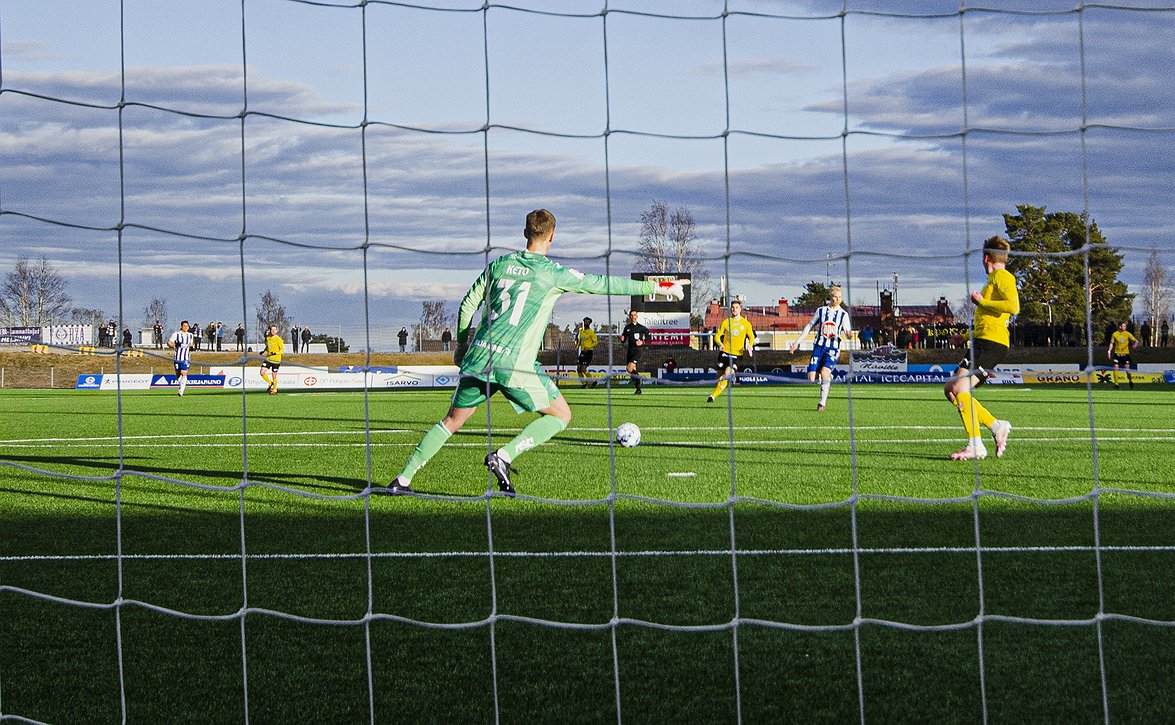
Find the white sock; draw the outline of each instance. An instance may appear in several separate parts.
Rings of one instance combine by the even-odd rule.
[[[830,381],[823,380],[820,385],[820,398],[819,403],[822,405],[826,404],[827,399],[830,388]]]
[[[512,459],[507,453],[504,448],[499,448],[496,452],[497,456],[507,463],[512,463]]]
[[[187,377],[182,375],[179,379],[179,392],[182,396],[185,390],[187,382]]]
[[[969,440],[968,446],[974,450],[985,450],[985,446],[982,437],[974,437]]]

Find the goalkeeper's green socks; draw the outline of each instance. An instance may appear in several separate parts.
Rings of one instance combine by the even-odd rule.
[[[409,483],[414,475],[438,452],[453,434],[439,421],[424,436],[413,451],[399,476]]]
[[[496,453],[509,464],[520,454],[547,441],[554,436],[565,429],[567,424],[561,419],[553,415],[544,414],[531,422],[514,438]]]

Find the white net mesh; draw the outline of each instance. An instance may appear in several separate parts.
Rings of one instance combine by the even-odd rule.
[[[1172,712],[1133,671],[1154,656],[1169,669],[1170,597],[1169,477],[1132,469],[1133,445],[1171,443],[1169,408],[1120,414],[1096,406],[1092,388],[1069,400],[1078,415],[1021,432],[1035,464],[1058,472],[969,469],[926,496],[900,484],[930,464],[922,452],[957,441],[958,429],[918,417],[943,405],[939,389],[877,393],[847,384],[844,425],[820,428],[787,420],[811,395],[804,388],[738,390],[754,417],[729,404],[721,427],[664,420],[652,456],[672,459],[668,476],[692,476],[691,459],[722,467],[722,478],[691,490],[650,484],[610,446],[615,396],[553,444],[513,511],[491,494],[437,487],[414,502],[371,496],[416,441],[422,424],[365,392],[324,415],[313,399],[281,421],[258,414],[244,395],[228,424],[189,409],[191,432],[165,432],[152,407],[124,393],[90,411],[106,429],[82,437],[66,420],[54,434],[4,433],[2,469],[13,503],[9,532],[61,527],[53,545],[0,531],[0,605],[8,612],[0,646],[0,720],[189,719],[661,719],[1156,719]],[[0,232],[12,257],[46,255],[81,269],[79,291],[118,306],[118,329],[137,323],[137,307],[160,295],[201,318],[241,317],[252,329],[258,295],[278,288],[305,325],[371,352],[394,349],[413,300],[459,297],[481,265],[516,244],[524,211],[546,205],[560,216],[558,259],[592,271],[626,275],[635,266],[634,221],[653,199],[682,199],[696,214],[710,267],[730,288],[777,296],[779,281],[841,277],[853,304],[900,264],[907,294],[974,291],[982,237],[1031,192],[1038,205],[1115,220],[1119,252],[1172,254],[1159,226],[1132,207],[1167,203],[1171,116],[1166,81],[1175,8],[1080,3],[1046,8],[928,3],[911,12],[855,3],[750,3],[497,5],[259,1],[160,4],[126,1],[0,5]],[[517,433],[513,417],[491,415],[485,428],[455,437],[430,472],[493,449],[492,435]],[[560,305],[557,324],[592,310],[606,325],[621,322],[619,301]],[[1081,317],[1088,366],[1103,363],[1091,306]],[[541,482],[562,475],[584,482],[570,490]],[[300,477],[308,459],[331,472]]]

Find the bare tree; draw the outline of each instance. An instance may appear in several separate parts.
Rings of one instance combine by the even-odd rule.
[[[0,293],[0,313],[7,325],[30,326],[45,326],[69,319],[72,309],[71,300],[66,291],[68,284],[43,255],[37,263],[31,263],[27,257],[19,258],[13,270],[8,273]]]
[[[92,325],[96,328],[104,324],[107,315],[101,309],[82,308],[74,307],[70,313],[70,322],[77,324],[88,324]]]
[[[1144,314],[1151,323],[1152,338],[1163,320],[1167,318],[1172,297],[1171,276],[1163,266],[1156,248],[1153,246],[1144,269],[1143,285],[1141,300]],[[1156,341],[1152,339],[1143,342],[1148,345],[1154,345]]]
[[[671,210],[662,202],[654,200],[649,209],[641,214],[641,229],[639,238],[637,267],[642,270],[657,273],[687,272],[691,274],[692,284],[691,298],[693,309],[690,316],[696,319],[704,318],[706,308],[714,292],[711,278],[702,258],[702,243],[697,239],[695,222],[688,208],[681,206]]]
[[[285,309],[276,296],[269,289],[261,295],[261,301],[256,310],[257,331],[259,338],[263,339],[268,325],[277,325],[279,336],[286,337],[290,322]]]
[[[960,300],[958,307],[955,309],[953,317],[956,324],[966,325],[970,325],[974,319],[975,307],[974,301],[969,297],[965,297]]]
[[[144,317],[143,329],[153,328],[158,321],[164,330],[169,329],[168,322],[168,312],[166,299],[152,298],[148,305],[144,309]]]
[[[454,317],[448,310],[446,301],[423,301],[419,334],[424,337],[419,339],[438,339],[445,327],[451,327],[454,323]]]

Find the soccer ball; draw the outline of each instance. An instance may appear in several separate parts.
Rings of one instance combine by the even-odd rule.
[[[641,437],[641,430],[637,425],[631,422],[626,422],[617,427],[615,437],[616,442],[621,446],[627,448],[635,447],[640,443]]]

